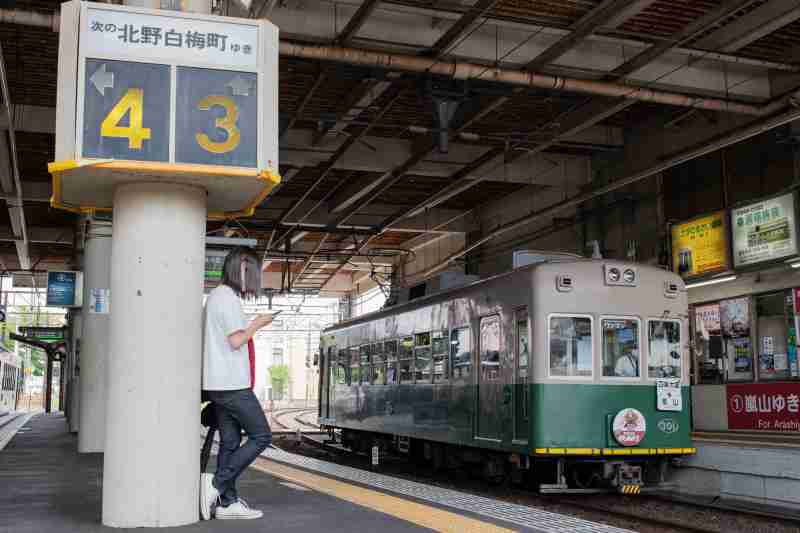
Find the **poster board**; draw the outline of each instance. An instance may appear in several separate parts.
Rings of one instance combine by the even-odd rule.
[[[789,193],[743,206],[731,210],[733,260],[735,269],[788,258],[798,255],[796,210],[794,193]]]
[[[727,218],[724,210],[709,214],[671,226],[672,259],[673,271],[685,279],[701,277],[730,270],[730,264],[728,252],[728,237]]]

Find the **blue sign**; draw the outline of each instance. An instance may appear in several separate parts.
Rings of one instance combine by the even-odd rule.
[[[77,272],[48,272],[47,294],[46,305],[56,307],[68,307],[76,305],[76,296]]]

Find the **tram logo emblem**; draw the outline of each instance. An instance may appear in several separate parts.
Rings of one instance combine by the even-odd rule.
[[[632,408],[626,408],[617,413],[612,424],[612,431],[615,438],[618,443],[623,446],[633,446],[637,445],[644,439],[646,432],[646,423],[645,418],[640,411]]]
[[[675,420],[670,418],[666,418],[658,421],[658,427],[660,431],[667,434],[671,434],[676,433],[679,429],[679,423]]]

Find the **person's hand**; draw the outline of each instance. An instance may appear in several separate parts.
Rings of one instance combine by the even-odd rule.
[[[267,326],[273,322],[274,318],[272,314],[259,314],[255,319],[259,329]]]

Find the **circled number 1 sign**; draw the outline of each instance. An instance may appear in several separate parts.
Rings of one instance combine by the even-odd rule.
[[[90,158],[108,158],[129,160],[189,163],[249,167],[257,167],[258,133],[257,75],[251,73],[111,60],[86,59],[82,156]],[[171,68],[177,68],[174,110],[172,103]],[[174,116],[174,137],[170,133],[170,120]]]

